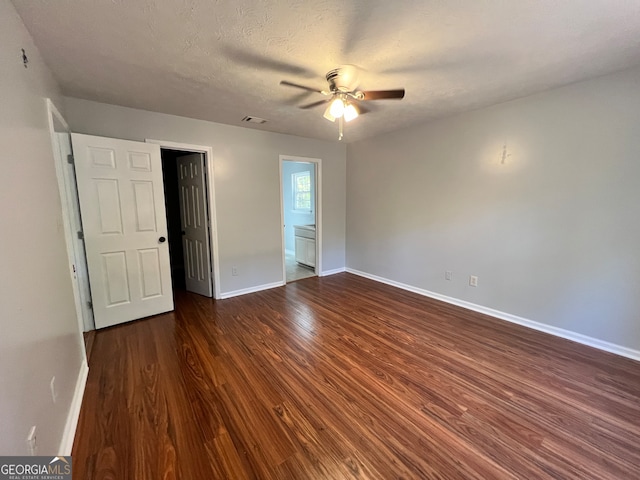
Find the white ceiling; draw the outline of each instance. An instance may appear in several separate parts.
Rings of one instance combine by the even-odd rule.
[[[343,63],[361,66],[360,89],[406,88],[406,99],[368,102],[371,112],[346,125],[345,141],[353,141],[458,112],[492,104],[640,64],[640,0],[312,0],[233,0],[12,0],[66,95],[114,104],[278,132],[332,140],[337,140],[337,126],[322,118],[323,109],[301,110],[295,106],[322,99],[321,95],[278,85],[284,79],[326,90],[325,73]],[[259,127],[240,123],[245,114],[266,118],[269,122]]]

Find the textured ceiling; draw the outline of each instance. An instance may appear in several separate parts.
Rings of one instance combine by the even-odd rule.
[[[356,0],[245,0],[227,1],[199,0],[13,0],[16,7],[66,95],[120,105],[260,129],[331,140],[337,140],[337,126],[322,118],[323,109],[301,110],[298,105],[322,99],[321,95],[278,85],[284,79],[326,90],[325,73],[343,63],[361,66],[360,85],[362,89],[406,88],[406,99],[368,102],[371,112],[346,125],[344,141],[357,140],[465,110],[481,107],[640,64],[640,0],[412,0],[402,1]],[[268,123],[257,126],[240,123],[245,114],[266,118]]]

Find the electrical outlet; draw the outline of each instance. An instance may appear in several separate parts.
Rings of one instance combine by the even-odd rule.
[[[469,278],[469,285],[473,287],[477,287],[478,285],[478,277],[476,276],[471,275]]]
[[[36,431],[36,427],[35,425],[30,428],[26,441],[28,452],[30,456],[36,456],[37,454],[37,444]]]
[[[452,279],[452,272],[450,271],[446,271],[445,274],[445,279],[449,281],[453,280]]]
[[[232,276],[237,276],[238,274],[238,270],[236,266],[233,266],[232,269]]]
[[[54,375],[51,379],[50,384],[50,389],[53,403],[55,404],[57,400],[57,394],[55,382],[55,377]]]

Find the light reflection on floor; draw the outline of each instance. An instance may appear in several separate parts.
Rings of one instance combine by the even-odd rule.
[[[296,315],[294,322],[296,326],[297,333],[301,336],[308,339],[315,337],[316,319],[313,312],[306,304],[300,303],[296,305]]]

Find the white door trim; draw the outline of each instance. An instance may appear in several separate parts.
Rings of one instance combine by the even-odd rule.
[[[55,122],[59,123],[67,134],[71,134],[70,128],[64,118],[51,99],[45,98],[46,103],[53,156],[56,174],[61,201],[64,233],[67,252],[70,264],[69,266],[79,331],[81,340],[83,332],[95,329],[93,317],[88,318],[82,305],[82,296],[79,282],[85,282],[86,292],[90,289],[87,278],[78,277],[73,270],[74,264],[77,270],[83,262],[86,268],[86,258],[77,251],[74,240],[78,233],[72,228],[69,209],[70,199],[67,191],[66,168],[67,159],[62,158],[56,133]],[[82,339],[81,346],[83,353],[86,348]],[[77,189],[76,191],[76,202],[77,200]]]
[[[211,244],[211,253],[213,266],[214,286],[214,298],[220,300],[221,296],[219,265],[217,217],[215,203],[215,189],[213,159],[213,148],[209,146],[205,146],[152,139],[145,139],[145,142],[159,145],[161,149],[178,150],[204,154],[207,173],[207,191],[209,207],[209,220],[211,224],[210,240]]]
[[[280,226],[282,249],[283,284],[286,284],[286,257],[285,246],[284,223],[283,187],[282,170],[284,161],[300,162],[307,163],[313,163],[316,165],[315,180],[315,207],[316,229],[316,255],[315,274],[321,277],[322,267],[322,160],[318,158],[314,158],[288,155],[279,155],[279,162],[280,205],[280,211],[281,219]]]

